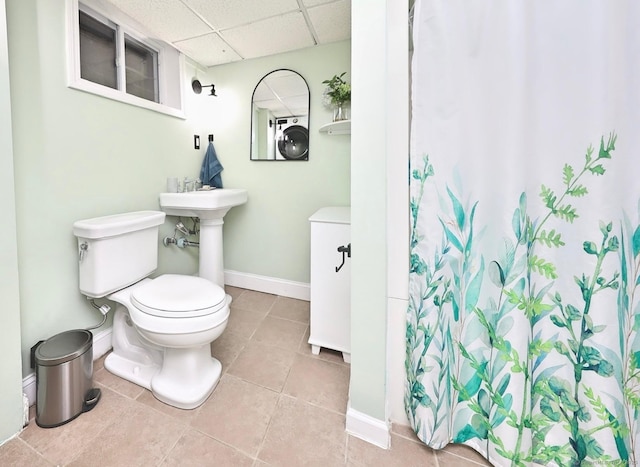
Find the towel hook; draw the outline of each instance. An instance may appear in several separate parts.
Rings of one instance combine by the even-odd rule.
[[[213,134],[209,134],[208,136],[208,140],[209,142],[213,142],[214,140],[214,136]]]

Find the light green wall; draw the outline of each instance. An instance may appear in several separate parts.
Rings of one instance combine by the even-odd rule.
[[[16,240],[16,224],[14,194],[13,157],[11,126],[11,109],[9,79],[9,66],[7,50],[7,36],[5,12],[5,0],[0,0],[0,195],[3,217],[3,240],[0,246],[0,297],[2,297],[2,309],[0,313],[0,383],[0,444],[22,428],[22,402],[20,340],[20,308],[18,286],[18,266]]]
[[[386,122],[385,117],[386,103],[385,74],[386,68],[385,35],[373,33],[384,31],[385,15],[385,0],[352,0],[353,76],[352,111],[352,219],[351,234],[353,243],[351,293],[351,335],[352,357],[350,389],[350,403],[352,408],[378,419],[385,420],[386,304],[387,297],[386,256],[387,241],[386,224]],[[379,190],[369,190],[370,186],[377,186]]]
[[[194,123],[66,88],[65,3],[60,1],[36,0],[8,0],[7,6],[14,154],[22,335],[23,375],[29,374],[29,349],[35,342],[65,330],[92,325],[101,317],[78,291],[76,240],[72,233],[72,223],[79,219],[134,210],[158,209],[157,194],[164,189],[167,176],[193,174],[199,166],[202,156],[191,148]],[[161,270],[169,265],[176,272],[195,272],[197,267],[190,253],[161,248]]]
[[[249,191],[249,204],[231,211],[225,220],[225,267],[238,271],[303,282],[308,281],[308,216],[321,206],[349,204],[349,138],[321,135],[316,129],[331,119],[331,112],[321,106],[322,80],[349,69],[349,42],[224,66],[196,72],[203,83],[212,77],[220,97],[197,96],[189,90],[195,67],[187,67],[184,83],[187,119],[183,120],[67,88],[66,84],[65,3],[58,0],[7,0],[7,23],[11,85],[15,178],[15,197],[20,288],[22,376],[29,374],[29,348],[36,342],[65,330],[93,325],[101,317],[78,291],[76,240],[71,232],[74,220],[135,210],[158,209],[157,194],[165,188],[166,176],[197,177],[204,154],[208,133],[214,133],[217,152],[225,168],[222,176],[226,187],[246,187]],[[285,67],[299,71],[307,80],[312,91],[310,162],[249,162],[250,117],[250,97],[260,77],[273,69]],[[197,271],[197,250],[160,247],[159,272],[193,273]],[[193,150],[193,133],[202,135],[202,150]],[[160,231],[162,236],[173,233],[171,218]]]
[[[398,260],[397,256],[407,255],[406,239],[398,236],[389,218],[409,221],[396,211],[407,212],[401,196],[389,196],[395,192],[406,194],[407,182],[408,153],[406,144],[407,132],[407,80],[398,79],[397,67],[407,67],[407,2],[395,0],[352,0],[352,67],[353,71],[352,124],[351,233],[353,245],[351,291],[351,335],[352,357],[350,387],[350,405],[352,409],[383,421],[387,421],[387,367],[390,354],[396,349],[387,349],[387,324],[389,316],[388,297],[403,296],[397,281],[390,279],[395,275],[407,275],[406,261]],[[392,242],[401,242],[402,248],[396,248]],[[406,225],[399,228],[406,233]],[[396,14],[399,8],[404,14]]]
[[[332,136],[317,130],[332,119],[332,111],[323,105],[324,80],[345,71],[350,75],[350,40],[323,46],[210,68],[206,78],[215,83],[219,98],[207,97],[211,113],[210,124],[204,132],[214,132],[217,155],[224,167],[222,178],[225,187],[242,187],[248,189],[249,200],[246,205],[232,209],[225,218],[224,242],[225,268],[237,271],[301,282],[309,282],[309,216],[323,206],[345,206],[350,204],[350,139],[348,135]],[[265,74],[280,68],[291,68],[303,76],[309,85],[311,95],[310,114],[310,161],[249,161],[251,125],[251,96],[256,85]]]

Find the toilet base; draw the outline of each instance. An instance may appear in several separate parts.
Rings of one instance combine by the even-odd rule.
[[[104,366],[111,373],[144,388],[150,390],[157,399],[169,405],[183,409],[193,409],[202,404],[211,394],[219,381],[222,371],[222,364],[211,356],[210,340],[214,340],[221,333],[225,326],[219,326],[208,331],[204,339],[207,343],[199,346],[182,348],[164,347],[151,343],[136,330],[124,306],[119,303],[114,316],[112,342],[113,350],[105,359]]]
[[[220,362],[211,356],[210,343],[200,347],[184,349],[178,348],[165,348],[162,368],[151,380],[151,391],[157,399],[165,403],[181,409],[192,409],[201,405],[211,394],[217,385],[222,372],[222,366]]]
[[[150,390],[155,397],[162,402],[181,409],[192,409],[201,405],[211,394],[217,385],[222,373],[222,365],[218,360],[210,356],[210,345],[197,349],[166,349],[162,367],[156,364],[145,364],[127,359],[113,352],[108,355],[104,363],[105,368],[111,373],[144,388]]]
[[[145,364],[129,359],[118,354],[114,351],[107,356],[104,362],[104,367],[111,373],[144,388],[151,390],[151,381],[154,375],[160,371],[160,365],[156,364]]]

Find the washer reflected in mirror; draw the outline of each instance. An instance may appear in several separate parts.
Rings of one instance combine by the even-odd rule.
[[[287,69],[280,69],[269,73],[262,78],[254,90],[252,98],[251,148],[250,159],[258,161],[305,161],[309,159],[309,111],[310,97],[309,88],[303,77],[295,71]]]

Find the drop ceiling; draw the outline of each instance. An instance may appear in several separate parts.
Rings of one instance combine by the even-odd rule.
[[[186,55],[203,66],[213,66],[245,59],[256,58],[343,40],[350,38],[351,11],[351,0],[106,0],[145,27],[161,39],[171,44]]]

